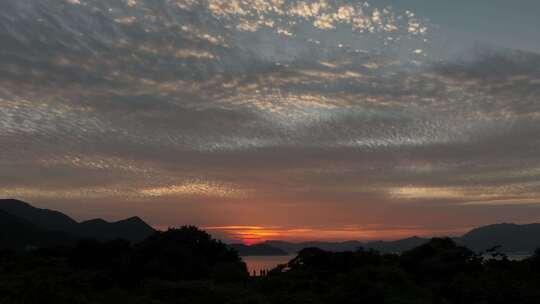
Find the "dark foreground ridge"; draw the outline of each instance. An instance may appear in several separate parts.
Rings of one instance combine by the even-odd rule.
[[[44,248],[21,252],[0,251],[0,304],[25,303],[85,304],[152,303],[166,304],[171,303],[280,304],[285,303],[336,304],[370,303],[411,304],[426,303],[467,304],[500,303],[527,304],[540,303],[540,250],[529,258],[519,261],[510,260],[495,248],[486,252],[490,258],[477,254],[449,238],[435,238],[422,245],[398,254],[383,254],[376,251],[359,248],[353,251],[331,252],[316,248],[303,248],[295,258],[259,277],[249,277],[245,264],[234,249],[214,239],[207,233],[195,227],[188,226],[156,233],[135,245],[123,240],[104,241],[88,240],[79,241],[74,247]],[[19,225],[27,225],[23,222],[15,222]],[[30,232],[33,226],[27,226]]]
[[[5,209],[0,209],[0,244],[4,250],[0,250],[0,304],[23,303],[87,304],[128,303],[213,303],[249,304],[315,303],[369,303],[414,304],[420,303],[475,304],[493,303],[540,304],[540,249],[524,260],[511,260],[497,246],[477,253],[450,238],[436,238],[428,240],[413,238],[402,240],[392,245],[386,243],[378,245],[395,249],[396,244],[410,245],[419,242],[423,243],[400,253],[386,253],[361,247],[339,252],[313,247],[301,249],[292,260],[269,271],[259,277],[250,277],[246,266],[235,249],[213,238],[207,233],[191,225],[163,232],[154,231],[140,243],[119,239],[110,240],[110,223],[100,220],[77,223],[61,213],[48,210],[37,209],[18,201],[3,201]],[[488,245],[484,241],[498,235],[506,242],[515,233],[529,233],[536,225],[514,225],[504,224],[478,228],[465,235],[462,239]],[[88,239],[78,240],[72,235],[59,230],[79,226],[96,228],[103,240]],[[144,226],[138,217],[112,224],[128,231],[133,226]],[[260,244],[243,250],[274,250]],[[520,243],[530,247],[535,241],[518,239]],[[345,242],[340,246],[350,246],[354,242]],[[15,216],[5,210],[20,214]],[[58,230],[47,230],[45,226]]]

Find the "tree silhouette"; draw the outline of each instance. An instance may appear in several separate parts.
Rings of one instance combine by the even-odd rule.
[[[219,241],[214,239],[207,233],[193,226],[185,226],[178,229],[170,229],[164,232],[157,232],[135,246],[136,264],[145,275],[171,280],[200,279],[206,278],[235,280],[247,278],[248,274],[246,266],[235,251]]]

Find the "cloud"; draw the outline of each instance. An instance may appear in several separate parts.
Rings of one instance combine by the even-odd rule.
[[[242,196],[242,192],[230,186],[222,185],[216,183],[196,181],[194,182],[189,182],[179,185],[157,187],[140,190],[140,194],[144,196],[156,197],[165,196],[194,195],[199,195],[213,197],[237,197]]]
[[[213,203],[237,201],[239,205],[228,205],[239,222],[245,222],[244,213],[255,214],[253,222],[267,220],[268,215],[253,211],[254,205],[318,208],[334,215],[329,221],[341,224],[348,215],[339,210],[385,213],[381,218],[404,223],[409,220],[388,213],[397,205],[425,220],[420,208],[461,208],[463,214],[476,207],[515,202],[526,209],[537,194],[540,104],[540,54],[499,47],[464,47],[457,55],[445,50],[439,26],[417,11],[385,6],[383,2],[252,0],[248,1],[108,1],[104,0],[48,1],[19,0],[0,3],[0,70],[0,187],[2,195],[61,201],[66,208],[74,208],[68,201],[109,200],[114,207],[125,201],[158,202],[180,201],[162,208],[186,208],[188,200],[200,204],[188,212],[206,211],[218,223],[222,209]],[[299,208],[293,216],[307,222]],[[316,209],[306,212],[315,219]],[[156,222],[164,224],[156,214]]]
[[[540,204],[540,200],[537,198],[517,198],[515,199],[500,199],[496,200],[474,201],[469,201],[462,203],[460,205],[471,206],[475,205],[480,206],[511,206],[518,205],[516,206],[523,205],[536,205]]]

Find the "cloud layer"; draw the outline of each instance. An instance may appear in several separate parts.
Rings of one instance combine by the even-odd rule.
[[[492,221],[537,221],[540,201],[540,56],[534,50],[518,49],[513,45],[471,44],[465,34],[444,35],[450,30],[436,20],[439,16],[422,15],[414,9],[388,5],[385,1],[185,0],[81,0],[49,1],[19,0],[0,3],[0,167],[0,196],[18,197],[66,210],[81,218],[103,215],[114,217],[143,212],[154,225],[198,224],[210,227],[243,226],[281,227],[272,231],[328,231],[351,231],[342,227],[376,225],[381,233],[358,229],[347,237],[394,237],[384,227],[409,227],[407,231],[453,231]],[[426,11],[424,4],[416,4],[419,11]]]

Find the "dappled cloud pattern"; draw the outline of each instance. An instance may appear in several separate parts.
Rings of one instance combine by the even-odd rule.
[[[323,231],[335,238],[392,236],[363,229],[344,229],[352,225],[379,225],[384,222],[399,226],[422,223],[417,232],[465,230],[474,221],[484,223],[500,220],[531,221],[540,217],[540,137],[540,55],[533,50],[477,44],[443,40],[445,27],[403,4],[389,5],[388,1],[272,0],[21,0],[0,2],[0,196],[29,199],[45,206],[51,202],[81,217],[91,216],[105,201],[113,217],[128,214],[126,205],[148,213],[149,221],[156,225],[195,224],[218,228],[241,239],[289,238],[295,234],[318,235],[310,231]],[[234,225],[272,227],[296,221],[298,226],[285,229],[243,229],[226,229]],[[459,217],[450,224],[449,213]],[[461,48],[451,53],[448,44]]]

